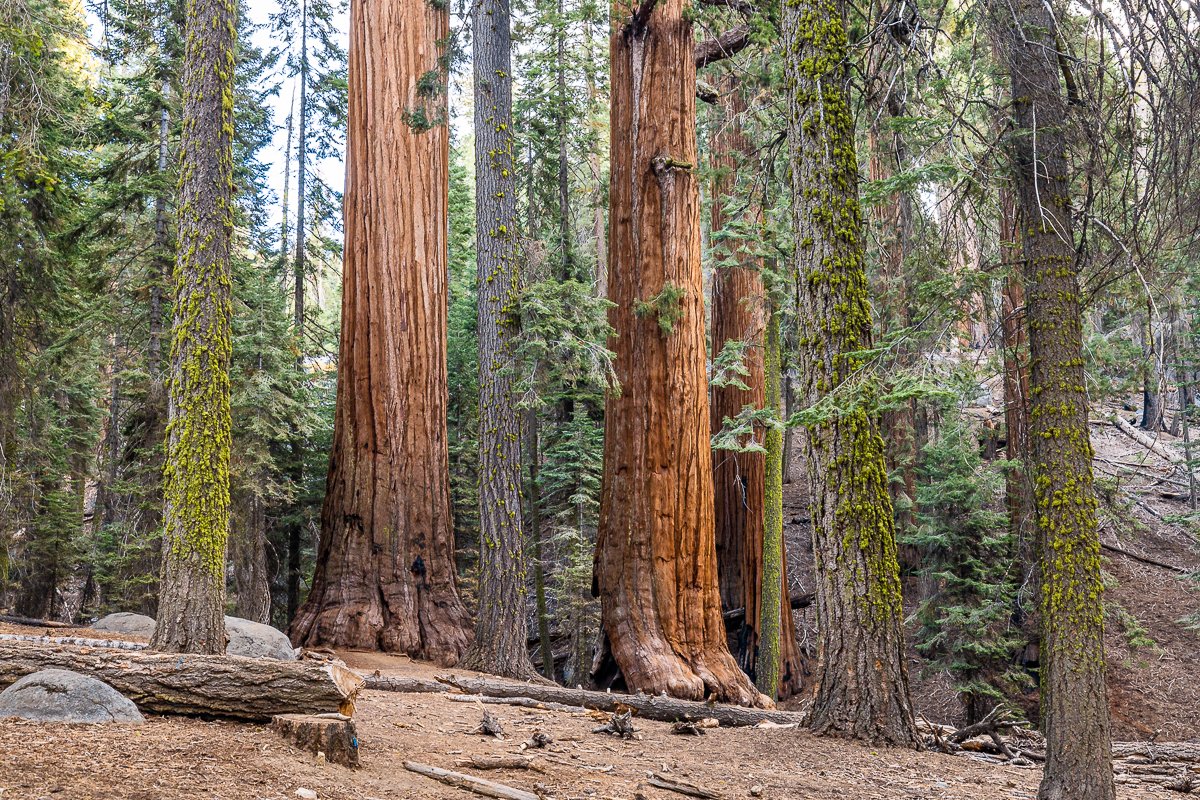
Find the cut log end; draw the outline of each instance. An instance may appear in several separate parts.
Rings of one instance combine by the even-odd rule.
[[[329,714],[323,715],[286,714],[274,716],[270,727],[284,739],[300,749],[316,755],[322,753],[326,761],[350,767],[359,767],[359,746],[356,727],[352,719],[346,716]]]

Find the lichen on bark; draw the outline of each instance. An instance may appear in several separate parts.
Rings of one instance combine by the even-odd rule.
[[[798,289],[798,345],[802,400],[812,410],[836,392],[854,395],[809,418],[806,443],[817,580],[819,647],[816,693],[809,724],[818,732],[912,746],[919,746],[908,689],[901,624],[902,611],[893,515],[882,443],[863,376],[863,352],[871,346],[871,313],[866,281],[853,118],[846,89],[847,38],[839,7],[833,0],[788,0],[784,7],[783,44],[789,106],[788,139],[792,169],[792,217],[795,239],[795,277]]]
[[[164,544],[158,622],[152,644],[158,650],[215,654],[224,652],[225,552],[229,529],[230,487],[229,470],[231,441],[230,376],[232,302],[230,252],[233,223],[233,86],[236,8],[232,0],[189,0],[186,7],[186,49],[184,62],[178,246],[174,273],[175,299],[172,331],[166,454],[164,470]]]

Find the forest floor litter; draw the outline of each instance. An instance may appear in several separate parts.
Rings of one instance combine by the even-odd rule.
[[[406,762],[469,774],[545,798],[564,800],[661,800],[684,797],[677,787],[696,787],[713,796],[727,798],[757,797],[796,800],[934,800],[1028,800],[1035,797],[1041,769],[984,763],[968,756],[872,747],[814,736],[793,728],[708,728],[702,737],[675,734],[670,723],[635,719],[638,737],[627,739],[592,732],[612,716],[598,712],[487,705],[505,733],[502,739],[476,732],[485,713],[483,704],[452,701],[447,694],[364,691],[355,713],[362,768],[354,770],[322,761],[287,744],[266,726],[153,715],[141,727],[41,725],[10,720],[0,723],[0,800],[155,800],[171,798],[211,798],[215,800],[284,800],[313,796],[330,800],[399,800],[403,798],[466,798],[472,794],[404,768]],[[398,656],[347,652],[346,663],[364,673],[433,679],[445,671]],[[1162,787],[1118,785],[1119,798],[1181,797]]]

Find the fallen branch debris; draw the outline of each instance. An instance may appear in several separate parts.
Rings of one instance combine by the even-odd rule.
[[[1101,542],[1102,549],[1124,556],[1145,564],[1162,568],[1181,574],[1188,574],[1190,570],[1174,565],[1159,561],[1150,557],[1137,554],[1116,546]]]
[[[544,771],[533,758],[521,755],[500,755],[498,756],[474,756],[456,760],[456,766],[468,767],[484,770],[532,770],[540,772]]]
[[[536,794],[482,778],[411,761],[404,761],[403,765],[406,770],[428,777],[450,786],[462,789],[477,794],[502,800],[541,800]]]
[[[672,791],[692,797],[702,798],[706,800],[715,800],[721,797],[720,794],[691,782],[670,777],[660,772],[655,772],[647,779],[646,783],[651,786]]]
[[[624,739],[639,739],[637,728],[633,725],[631,712],[627,710],[621,713],[614,713],[610,719],[603,725],[593,728],[592,733],[604,733],[614,735]]]
[[[1177,454],[1173,453],[1157,438],[1136,429],[1119,414],[1114,413],[1111,418],[1114,425],[1124,434],[1173,465],[1177,465],[1181,460]]]

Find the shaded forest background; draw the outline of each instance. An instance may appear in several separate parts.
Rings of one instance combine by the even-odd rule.
[[[114,0],[91,12],[64,0],[0,0],[0,606],[20,616],[80,622],[120,609],[155,614],[162,535],[162,473],[180,117],[181,7],[172,1]],[[1035,715],[1036,636],[1027,481],[1010,409],[1025,355],[1009,169],[1002,154],[1007,83],[978,5],[923,2],[848,6],[850,82],[862,184],[875,344],[863,357],[878,378],[910,636],[925,667],[950,681],[968,719],[1005,700]],[[327,185],[315,164],[342,152],[346,121],[346,60],[337,26],[345,9],[327,0],[306,0],[274,11],[265,38],[240,14],[235,93],[231,524],[227,573],[230,613],[286,628],[310,587],[332,436],[340,307],[341,187]],[[521,414],[534,664],[566,684],[588,683],[599,641],[599,605],[591,589],[602,477],[605,396],[615,390],[608,316],[608,8],[588,0],[537,0],[515,8],[514,137],[521,273],[514,375]],[[1157,520],[1193,538],[1197,525],[1190,431],[1200,359],[1200,186],[1196,150],[1200,71],[1195,7],[1150,2],[1143,7],[1075,5],[1059,22],[1064,87],[1073,110],[1067,137],[1084,302],[1087,391],[1099,421],[1116,412],[1151,437],[1179,444],[1173,503]],[[698,119],[705,275],[709,292],[749,255],[765,264],[763,275],[785,321],[797,315],[791,258],[783,76],[772,9],[726,0],[693,7],[697,38],[724,41],[730,55],[702,65]],[[459,591],[473,611],[479,568],[478,362],[473,143],[470,130],[454,126],[451,146],[448,346],[450,467]],[[813,589],[802,557],[805,503],[796,425],[804,422],[794,324],[782,325],[780,394],[793,424],[784,434],[791,593],[799,606]],[[718,472],[763,450],[762,411],[736,402],[712,424]],[[711,332],[708,375],[714,392],[743,391],[753,349],[743,337]],[[452,18],[450,81],[466,81],[466,23]],[[1115,525],[1127,515],[1120,474],[1098,479]],[[1133,643],[1144,629],[1135,609],[1109,605],[1109,620]],[[676,306],[665,291],[634,312],[669,327]],[[286,130],[285,177],[271,176],[266,152],[279,129]],[[798,657],[810,661],[815,645],[800,620]],[[1178,609],[1178,627],[1196,626],[1195,609]],[[276,97],[291,96],[293,112],[278,119]]]

